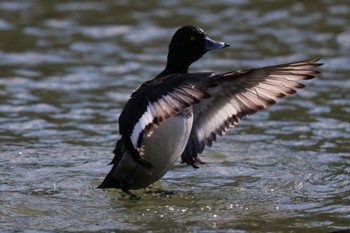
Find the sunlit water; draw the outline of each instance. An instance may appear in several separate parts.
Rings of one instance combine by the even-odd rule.
[[[203,1],[196,3],[192,1],[111,1],[92,1],[2,0],[0,4],[0,226],[1,232],[26,231],[111,231],[132,230],[136,231],[193,232],[326,232],[350,227],[350,6],[348,1],[317,0],[300,2],[290,1]],[[230,48],[209,53],[192,67],[191,71],[227,71],[245,67],[256,67],[317,57],[323,58],[322,75],[307,83],[307,88],[281,102],[269,109],[246,119],[201,156],[208,163],[196,171],[189,166],[177,164],[153,187],[174,191],[173,195],[161,195],[141,190],[135,192],[142,200],[132,202],[119,191],[104,191],[95,189],[110,169],[107,165],[113,156],[111,151],[118,136],[118,116],[130,93],[141,83],[153,77],[163,69],[170,37],[178,27],[185,24],[195,24],[204,28],[212,38],[230,43]]]

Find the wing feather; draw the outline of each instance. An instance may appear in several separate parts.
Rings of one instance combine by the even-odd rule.
[[[182,111],[200,102],[200,100],[206,99],[211,96],[203,90],[206,85],[195,76],[201,76],[198,74],[176,74],[159,79],[155,79],[147,82],[133,93],[132,98],[124,109],[127,109],[131,112],[129,117],[125,114],[119,118],[120,127],[125,122],[129,123],[129,128],[121,128],[120,132],[122,135],[130,138],[131,144],[139,152],[142,146],[144,137],[150,137],[153,133],[155,128],[159,127],[164,121],[172,117]],[[136,109],[140,106],[145,106],[143,111],[138,115],[134,116],[134,120],[130,120],[137,110],[140,112],[143,109]],[[185,78],[189,76],[193,78],[192,82],[187,82]]]
[[[225,134],[229,128],[234,127],[241,119],[247,115],[251,115],[259,111],[263,110],[276,103],[276,100],[295,93],[297,89],[303,88],[306,86],[298,81],[311,79],[320,72],[314,69],[323,64],[316,62],[320,59],[312,59],[303,61],[261,68],[257,69],[241,70],[211,76],[210,79],[215,80],[217,86],[207,88],[207,93],[212,96],[210,99],[202,101],[197,105],[194,106],[194,123],[190,138],[185,150],[182,155],[182,161],[192,165],[195,167],[194,163],[200,161],[198,154],[202,152],[205,146],[211,146],[218,136]]]

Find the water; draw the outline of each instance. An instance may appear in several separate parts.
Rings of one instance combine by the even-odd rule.
[[[167,1],[87,1],[1,0],[0,8],[0,230],[5,232],[96,231],[104,232],[127,230],[134,231],[179,232],[328,232],[333,230],[350,228],[350,57],[350,7],[347,1],[318,0],[305,2],[285,1],[203,1],[197,4],[187,0]],[[119,191],[104,191],[95,189],[110,169],[107,165],[113,157],[111,152],[118,135],[117,118],[131,91],[163,69],[170,37],[178,27],[187,24],[195,24],[204,28],[213,39],[231,43],[231,48],[209,53],[192,67],[191,71],[227,71],[245,67],[256,67],[322,56],[322,74],[307,84],[307,88],[269,109],[246,119],[201,156],[208,163],[197,170],[177,163],[155,187],[175,191],[174,195],[164,196],[141,190],[134,193],[142,197],[140,201],[131,201]]]

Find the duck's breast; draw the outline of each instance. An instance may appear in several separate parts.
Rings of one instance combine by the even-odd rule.
[[[166,121],[155,130],[151,137],[144,139],[144,159],[153,165],[152,169],[147,170],[137,164],[135,168],[130,172],[135,174],[130,174],[130,179],[126,182],[129,189],[137,189],[146,187],[160,179],[179,158],[181,154],[184,150],[189,138],[193,122],[193,117],[192,108],[190,108],[185,111],[173,117]]]

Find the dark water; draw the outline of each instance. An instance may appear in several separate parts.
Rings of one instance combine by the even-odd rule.
[[[300,2],[290,1],[231,1],[223,0],[194,2],[185,0],[169,1],[96,1],[0,0],[0,228],[2,232],[95,231],[105,232],[122,230],[168,232],[326,232],[350,227],[350,6],[348,1],[317,0]],[[107,164],[112,158],[112,151],[118,132],[117,118],[131,91],[141,83],[151,78],[163,69],[169,40],[176,28],[185,24],[195,24],[204,28],[212,38],[230,43],[231,48],[210,53],[192,67],[192,71],[227,71],[245,67],[263,66],[309,58],[320,57],[325,64],[322,68],[322,75],[307,83],[308,87],[294,96],[282,101],[268,110],[248,118],[203,154],[202,158],[208,163],[197,170],[178,164],[154,187],[176,191],[172,196],[149,195],[142,190],[135,192],[142,197],[140,201],[130,201],[119,191],[103,191],[95,189],[110,168]]]

